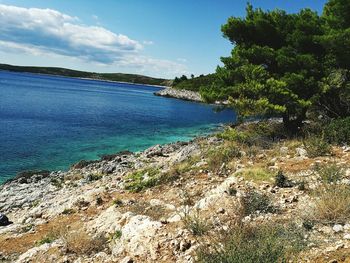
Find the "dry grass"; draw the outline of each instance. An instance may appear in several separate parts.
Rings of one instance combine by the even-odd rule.
[[[81,226],[77,225],[73,225],[72,227],[68,228],[62,228],[59,232],[60,237],[63,241],[65,245],[67,252],[76,254],[81,255],[88,255],[102,251],[106,248],[107,240],[103,235],[94,237],[88,234]]]
[[[221,238],[213,239],[209,247],[202,245],[197,252],[198,262],[207,263],[225,262],[250,263],[260,262],[261,263],[296,262],[294,261],[299,253],[304,247],[303,234],[301,230],[292,225],[271,222],[271,223],[260,224],[258,226],[250,224],[237,224],[232,228],[225,232]]]
[[[326,224],[333,223],[346,223],[350,216],[350,187],[345,185],[327,185],[320,190],[315,192],[315,205],[313,211],[307,216],[309,220]]]
[[[246,169],[238,173],[237,172],[237,176],[241,176],[242,177],[246,180],[250,180],[256,182],[261,182],[265,181],[268,182],[273,182],[274,176],[274,174],[273,174],[267,170],[262,168],[252,168],[250,169]]]

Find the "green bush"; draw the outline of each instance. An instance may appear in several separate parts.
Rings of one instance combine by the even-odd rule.
[[[315,169],[318,173],[321,179],[324,183],[329,183],[329,184],[338,182],[339,181],[345,176],[345,171],[334,163],[332,164],[323,165],[321,166],[317,165],[315,168]]]
[[[264,224],[266,225],[252,226],[246,226],[242,225],[234,227],[230,232],[225,240],[218,242],[218,244],[212,244],[213,249],[211,251],[203,248],[198,251],[198,261],[204,263],[215,263],[219,262],[226,263],[266,263],[289,262],[296,259],[297,254],[302,250],[305,245],[305,241],[303,239],[303,231],[294,226],[284,226],[280,224]]]
[[[261,213],[272,213],[276,211],[275,207],[272,205],[270,200],[268,196],[264,194],[262,194],[254,190],[248,190],[245,196],[243,196],[241,200],[244,214],[246,216],[253,214],[259,211]]]
[[[334,120],[328,125],[326,126],[325,131],[325,139],[331,143],[342,144],[350,144],[350,117],[346,117],[348,118]]]
[[[201,218],[198,212],[193,215],[185,215],[183,219],[184,224],[185,226],[193,235],[197,236],[201,236],[208,232],[209,230],[209,225],[205,220]]]
[[[130,181],[125,185],[125,189],[134,192],[139,192],[143,190],[154,186],[158,184],[159,182],[160,175],[159,174],[159,170],[155,168],[145,168],[147,169],[140,170],[133,173],[127,176],[127,179]]]
[[[293,185],[293,183],[284,175],[282,171],[279,171],[276,176],[275,179],[275,185],[282,188],[292,187]]]
[[[304,145],[309,157],[313,157],[324,156],[331,154],[331,145],[325,140],[323,134],[322,136],[318,136],[314,135],[316,136],[311,136],[304,141]]]
[[[239,148],[236,145],[232,144],[228,144],[215,149],[210,150],[208,153],[208,165],[211,170],[215,171],[219,169],[222,165],[224,163],[229,163],[233,158],[237,158],[241,157],[241,153]]]

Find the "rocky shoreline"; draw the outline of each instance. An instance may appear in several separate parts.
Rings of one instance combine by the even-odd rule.
[[[313,167],[318,164],[336,163],[337,165],[350,165],[350,148],[333,147],[334,155],[314,158],[308,156],[307,151],[295,141],[285,141],[257,150],[252,147],[230,148],[231,159],[218,159],[229,142],[212,135],[195,139],[189,142],[180,142],[163,145],[157,145],[141,152],[124,152],[105,156],[97,161],[82,161],[74,165],[66,172],[59,171],[18,177],[0,186],[0,213],[6,216],[0,229],[0,262],[124,262],[196,262],[197,250],[210,241],[198,233],[198,224],[204,222],[209,236],[225,231],[236,217],[243,198],[253,190],[260,194],[269,198],[278,212],[259,212],[242,217],[242,222],[250,222],[254,224],[285,220],[302,220],[304,214],[312,212],[314,201],[311,191],[320,187],[319,177]],[[339,224],[314,224],[307,234],[312,244],[298,262],[327,262],[333,258],[332,253],[339,253],[350,248],[350,218]],[[287,183],[278,186],[264,173],[273,175],[281,170],[288,176]],[[350,185],[350,169],[346,166],[346,178],[342,179],[341,184]],[[191,226],[189,219],[195,220],[196,224]],[[328,261],[317,261],[322,257]]]
[[[204,102],[204,100],[203,100],[198,92],[186,90],[182,90],[169,87],[166,88],[161,90],[154,93],[156,96],[160,96],[174,98],[191,101],[196,102]]]

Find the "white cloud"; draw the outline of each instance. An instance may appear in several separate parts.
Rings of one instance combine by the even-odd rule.
[[[185,70],[182,64],[165,60],[161,60],[142,56],[141,52],[144,45],[152,45],[153,41],[142,41],[143,45],[139,42],[124,35],[115,33],[101,26],[90,26],[82,24],[79,19],[52,9],[25,8],[0,4],[0,51],[16,53],[21,52],[36,56],[65,56],[79,59],[86,62],[93,62],[100,65],[114,65],[119,67],[124,66],[140,68],[150,67],[160,71],[167,70],[171,68],[176,72]],[[94,14],[95,19],[99,18]]]
[[[187,59],[183,58],[177,58],[177,61],[184,63],[188,62],[187,61]]]
[[[153,41],[145,40],[143,42],[144,45],[152,45],[155,43]]]

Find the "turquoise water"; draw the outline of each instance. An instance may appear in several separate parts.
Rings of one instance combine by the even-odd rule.
[[[60,170],[65,170],[73,163],[83,159],[88,160],[96,159],[105,154],[113,153],[123,150],[135,151],[144,149],[156,144],[162,144],[182,140],[188,140],[197,135],[208,133],[220,124],[235,121],[235,114],[231,111],[215,112],[212,106],[156,96],[152,94],[160,88],[141,85],[137,85],[39,75],[24,73],[13,73],[0,71],[0,182],[10,178],[20,171],[37,169]]]

